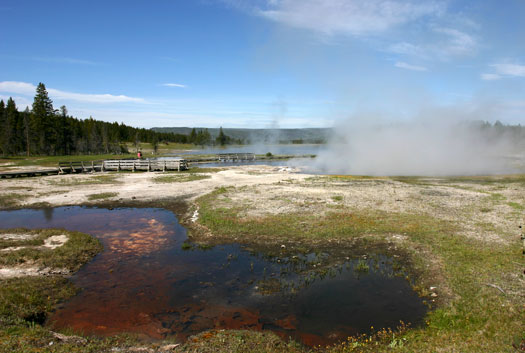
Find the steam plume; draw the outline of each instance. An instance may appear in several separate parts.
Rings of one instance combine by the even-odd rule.
[[[347,122],[338,126],[328,147],[320,152],[314,163],[315,169],[332,174],[385,175],[423,175],[432,176],[455,175],[500,174],[516,172],[515,159],[520,147],[523,153],[523,146],[518,146],[517,141],[524,141],[525,133],[523,128],[516,126],[511,137],[508,129],[480,123],[453,122],[441,123],[427,121],[407,123],[382,124]]]

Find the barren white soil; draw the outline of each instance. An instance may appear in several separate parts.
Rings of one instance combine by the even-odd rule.
[[[29,263],[17,266],[6,266],[0,267],[0,279],[5,278],[9,278],[25,276],[36,276],[56,274],[68,274],[70,270],[64,269],[55,269],[47,267],[35,266]],[[44,240],[44,244],[40,246],[20,246],[8,247],[0,250],[0,254],[17,251],[28,248],[41,249],[50,249],[52,250],[62,246],[68,241],[68,236],[64,234],[60,235],[53,235]],[[19,234],[9,233],[1,234],[0,232],[0,239],[13,241],[18,240],[28,240],[34,238],[36,234]]]
[[[53,206],[90,204],[102,199],[106,201],[152,201],[170,198],[182,198],[191,201],[220,187],[235,187],[235,192],[218,199],[226,204],[241,205],[246,216],[263,216],[269,214],[303,212],[324,213],[335,208],[370,209],[392,212],[424,214],[445,220],[457,221],[461,226],[462,234],[489,242],[506,242],[515,241],[518,225],[524,223],[525,189],[523,182],[512,181],[512,177],[499,177],[501,182],[488,183],[462,179],[430,178],[409,179],[387,178],[332,177],[301,174],[290,168],[256,165],[231,167],[218,172],[204,173],[210,178],[183,182],[158,182],[157,177],[169,175],[175,179],[182,174],[154,172],[75,174],[27,178],[0,179],[0,198],[9,199],[21,206],[43,203]],[[90,195],[107,194],[94,201],[90,201]],[[198,221],[198,212],[193,218]]]

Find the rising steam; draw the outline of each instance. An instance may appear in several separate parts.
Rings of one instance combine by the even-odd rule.
[[[427,122],[384,124],[346,122],[335,128],[334,136],[326,149],[320,152],[314,162],[314,170],[332,174],[380,175],[422,175],[431,176],[497,174],[517,172],[516,161],[520,158],[519,153],[523,153],[524,129],[518,126],[513,130],[503,127],[471,122],[453,123]]]

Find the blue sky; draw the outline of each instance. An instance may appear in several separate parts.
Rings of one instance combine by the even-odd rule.
[[[125,123],[143,127],[166,126],[247,127],[327,127],[345,119],[374,119],[390,121],[418,119],[476,119],[525,124],[525,0],[490,1],[321,0],[229,0],[83,1],[69,0],[55,1],[2,0],[0,7],[0,99],[14,98],[21,110],[32,103],[35,87],[40,82],[45,83],[56,108],[65,104],[72,116]]]

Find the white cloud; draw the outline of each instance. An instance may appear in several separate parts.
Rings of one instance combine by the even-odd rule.
[[[445,27],[436,27],[432,26],[430,29],[434,36],[427,35],[428,40],[422,44],[415,44],[407,42],[400,42],[389,45],[385,50],[388,52],[422,59],[429,60],[437,59],[446,61],[451,58],[472,55],[479,48],[478,40],[473,36],[457,29]]]
[[[413,65],[403,62],[396,62],[394,66],[400,68],[415,71],[426,71],[429,70],[425,67]]]
[[[489,73],[482,73],[481,75],[481,79],[484,80],[488,81],[492,81],[501,79],[501,76],[497,74]]]
[[[292,27],[306,29],[328,35],[340,34],[354,36],[359,36],[387,31],[392,28],[424,17],[437,15],[443,12],[445,7],[443,2],[427,1],[423,2],[417,1],[383,0],[333,0],[329,1],[319,0],[273,0],[267,2],[267,9],[259,9],[256,13],[263,17]]]
[[[443,34],[448,37],[448,40],[441,44],[442,48],[441,47],[442,52],[448,55],[456,56],[467,55],[472,53],[476,51],[478,46],[476,39],[472,36],[466,33],[459,30],[452,28],[448,28],[438,27],[433,29],[433,31],[440,34]]]
[[[49,96],[53,99],[58,99],[76,101],[80,102],[109,104],[110,103],[148,103],[142,98],[138,98],[122,95],[100,94],[89,94],[69,92],[51,88],[47,88]],[[30,83],[13,81],[4,81],[0,83],[0,92],[14,93],[18,94],[35,96],[36,90],[36,86]]]
[[[500,75],[519,77],[525,77],[525,65],[523,65],[512,63],[504,62],[506,63],[499,63],[491,65],[490,66],[494,68]]]
[[[23,82],[9,81],[2,81],[4,82],[0,82],[0,92],[4,92],[20,94],[27,95],[34,95],[36,91],[36,87],[32,84]]]
[[[28,107],[30,110],[32,107],[32,101],[25,97],[19,96],[14,96],[4,95],[0,94],[0,100],[3,100],[5,104],[9,100],[7,99],[12,98],[15,102],[16,106],[19,111],[23,111],[24,110]]]
[[[167,87],[173,87],[184,88],[188,87],[186,85],[175,83],[165,83],[161,85]]]
[[[405,55],[423,58],[427,58],[428,54],[426,53],[425,49],[419,46],[410,43],[404,42],[398,42],[400,43],[395,43],[391,45],[387,48],[387,51],[392,53]]]

